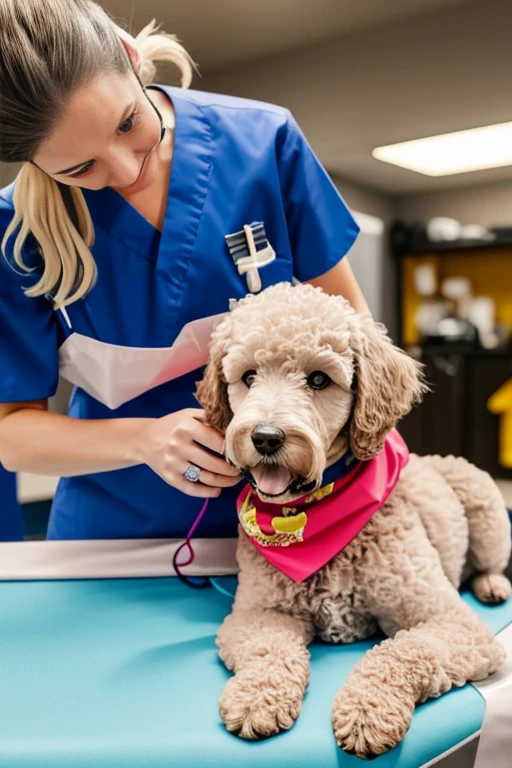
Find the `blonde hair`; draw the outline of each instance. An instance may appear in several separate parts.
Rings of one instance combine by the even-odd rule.
[[[16,179],[13,196],[15,213],[2,240],[2,253],[7,259],[7,243],[15,235],[13,247],[14,265],[27,274],[34,270],[24,263],[22,250],[28,235],[32,234],[37,242],[43,265],[42,275],[36,284],[25,290],[27,296],[50,295],[56,307],[63,307],[83,297],[93,285],[96,277],[96,266],[91,251],[94,240],[94,227],[82,191],[77,187],[58,183],[31,162],[41,143],[48,137],[62,113],[63,105],[75,89],[99,72],[106,71],[129,73],[133,68],[120,37],[129,38],[139,53],[136,73],[143,86],[153,82],[156,72],[155,61],[172,62],[181,73],[181,86],[187,88],[191,84],[194,63],[175,37],[159,30],[153,20],[134,38],[116,26],[103,9],[93,0],[4,0],[0,5],[0,100],[2,105],[0,124],[0,161],[24,163]]]

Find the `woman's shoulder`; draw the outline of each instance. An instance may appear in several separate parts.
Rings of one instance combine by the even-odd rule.
[[[22,282],[25,286],[37,281],[41,264],[36,241],[31,233],[29,233],[22,248],[22,257],[24,262],[33,272],[20,272],[15,262],[14,255],[14,244],[19,226],[6,243],[5,254],[0,253],[0,279],[4,281],[8,278],[18,282]],[[8,228],[12,220],[15,212],[13,197],[15,183],[13,182],[0,190],[0,245]]]
[[[14,188],[14,181],[9,185],[0,189],[0,230],[6,226],[3,222],[7,221],[7,224],[14,212],[13,194]]]
[[[253,121],[257,112],[258,119],[265,122],[269,127],[273,126],[277,130],[287,124],[290,118],[290,112],[287,108],[272,103],[234,96],[191,89],[185,89],[168,86],[159,86],[168,92],[171,99],[194,105],[204,113],[214,115],[217,119],[224,120],[228,123],[235,117],[239,124],[245,121]]]
[[[194,101],[200,106],[239,110],[242,112],[247,111],[252,111],[267,112],[281,119],[285,119],[289,113],[287,109],[281,106],[268,102],[236,96],[191,89],[173,89],[178,90],[184,97]]]
[[[7,229],[13,218],[15,212],[13,198],[14,182],[0,190],[0,244],[1,244]],[[0,261],[3,262],[5,261],[1,253],[0,254]]]

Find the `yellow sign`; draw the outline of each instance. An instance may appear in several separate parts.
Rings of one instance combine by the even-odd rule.
[[[500,416],[499,459],[500,465],[507,468],[512,468],[512,377],[496,391],[489,399],[487,403],[488,410],[492,413]]]

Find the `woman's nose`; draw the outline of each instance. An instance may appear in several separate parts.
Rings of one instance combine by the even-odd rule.
[[[110,177],[111,179],[110,186],[118,188],[128,187],[134,184],[139,177],[143,163],[144,158],[138,155],[130,154],[131,155],[118,156],[110,161]]]

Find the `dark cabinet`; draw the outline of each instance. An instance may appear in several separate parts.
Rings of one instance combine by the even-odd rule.
[[[512,377],[512,354],[505,352],[479,352],[463,353],[441,349],[425,350],[422,361],[425,365],[426,378],[432,390],[418,407],[401,422],[399,429],[409,445],[410,450],[420,454],[437,453],[442,455],[451,454],[463,456],[497,478],[512,479],[512,469],[501,467],[498,460],[499,430],[499,417],[490,413],[487,408],[487,399],[506,381]]]

